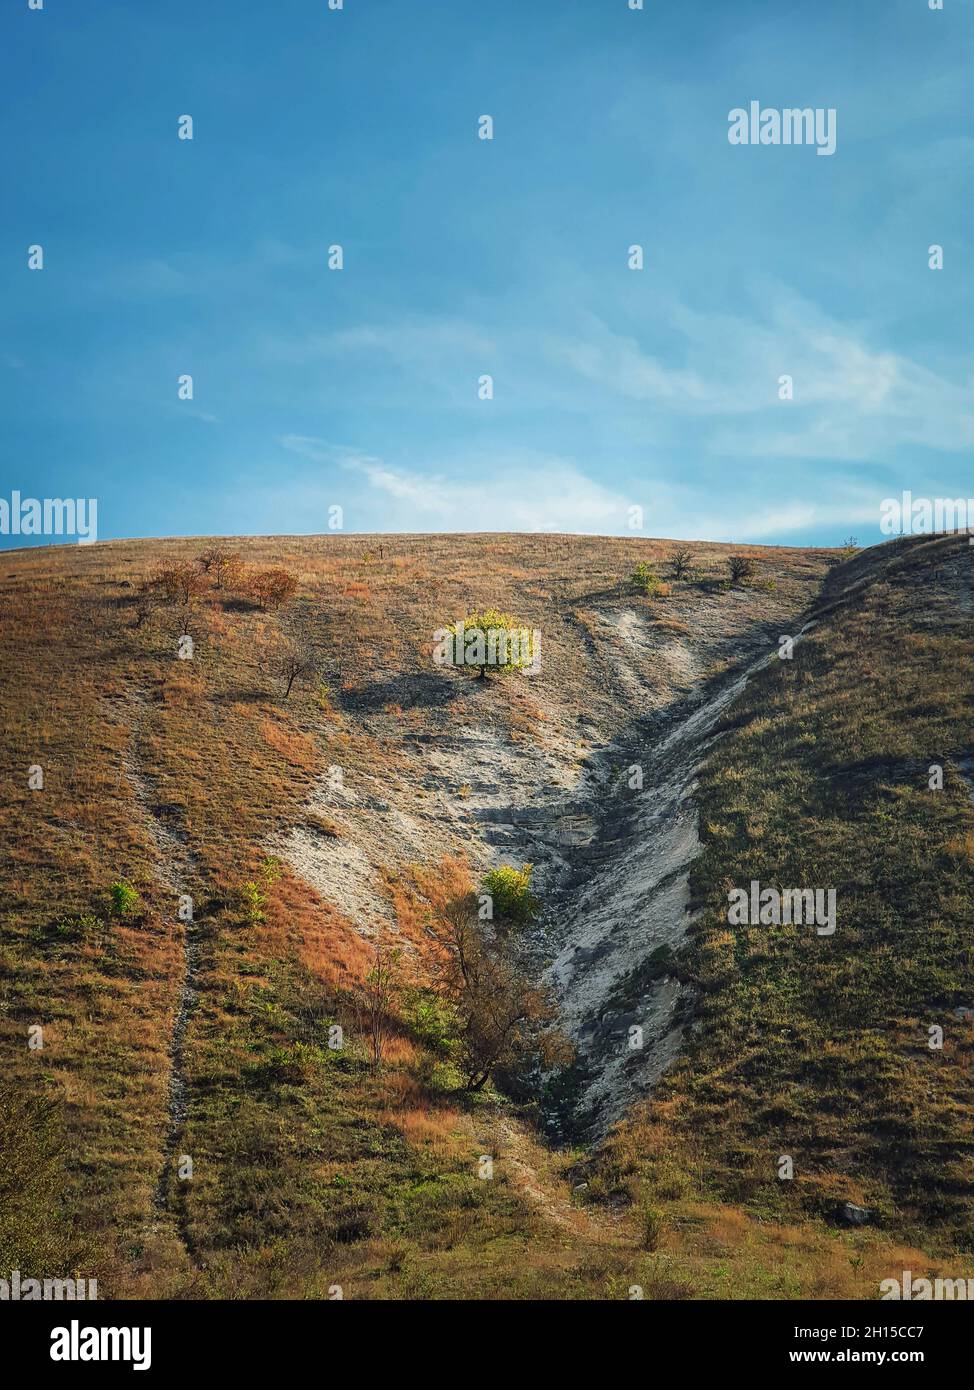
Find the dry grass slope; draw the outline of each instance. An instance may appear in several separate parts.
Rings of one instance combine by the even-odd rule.
[[[436,901],[497,856],[484,812],[577,782],[589,756],[645,710],[661,709],[795,621],[817,595],[828,553],[754,547],[760,584],[726,588],[728,547],[695,544],[696,576],[655,600],[635,593],[628,578],[640,562],[665,575],[675,542],[493,535],[460,537],[324,537],[244,539],[232,543],[249,566],[293,570],[299,589],[288,609],[314,637],[328,673],[328,691],[297,687],[288,700],[255,663],[255,652],[284,619],[231,591],[208,587],[190,603],[138,621],[138,584],[162,563],[192,561],[208,540],[140,541],[6,554],[2,569],[2,845],[6,869],[0,947],[2,972],[0,1132],[11,1152],[29,1131],[42,1151],[14,1170],[43,1176],[0,1216],[0,1265],[79,1267],[121,1296],[325,1296],[338,1283],[349,1297],[625,1297],[634,1283],[651,1296],[869,1296],[890,1269],[926,1267],[920,1251],[901,1251],[880,1231],[840,1233],[797,1212],[758,1222],[715,1191],[617,1173],[601,1206],[596,1180],[577,1192],[580,1154],[548,1152],[499,1095],[465,1102],[405,1019],[393,1019],[385,1067],[372,1069],[356,999],[378,925],[398,938],[411,971],[422,972]],[[436,628],[488,605],[514,613],[544,634],[543,672],[533,680],[476,682],[434,669],[429,657]],[[935,662],[938,635],[913,631],[897,658]],[[950,864],[962,865],[970,829],[954,796],[951,835]],[[108,889],[121,878],[135,886],[142,905],[127,916],[113,910]],[[193,894],[193,923],[175,913],[176,887]],[[888,788],[874,794],[888,814],[908,814]],[[953,877],[943,920],[960,907],[961,877]],[[184,1099],[173,1114],[171,1069],[175,1060]],[[26,1129],[13,1095],[23,1096],[38,1122]],[[658,1148],[665,1159],[681,1123],[679,1112]],[[180,636],[194,637],[193,661],[177,658]],[[43,768],[44,790],[28,790],[28,767]],[[494,1180],[478,1176],[482,1154],[495,1156]],[[342,1051],[327,1046],[334,1023],[346,1031]],[[957,1087],[944,1080],[943,1105],[957,1105]],[[190,1003],[176,1055],[173,1034],[188,999]],[[192,1157],[192,1181],[179,1177],[180,1155]],[[43,1028],[43,1049],[27,1047],[33,1026]],[[720,1021],[737,1045],[742,1026]]]

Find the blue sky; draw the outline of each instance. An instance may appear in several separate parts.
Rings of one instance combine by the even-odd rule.
[[[351,0],[336,12],[324,0],[46,1],[41,12],[11,0],[0,19],[5,194],[0,213],[2,495],[97,497],[99,537],[322,532],[336,504],[349,531],[549,530],[629,534],[629,507],[643,507],[645,535],[797,544],[879,539],[879,501],[906,488],[926,496],[974,496],[972,298],[972,0],[854,0],[649,0],[641,13],[622,0]],[[765,107],[835,107],[838,150],[728,144],[728,112],[755,99]],[[27,247],[44,246],[44,271],[27,270]],[[193,375],[194,400],[177,399],[180,375]],[[944,270],[927,268],[932,243],[944,245]],[[627,268],[631,244],[644,246],[645,269]],[[344,247],[344,269],[328,270],[328,247]],[[781,375],[794,377],[794,400],[778,400]],[[176,138],[182,114],[194,119],[193,141]],[[477,139],[482,114],[494,118],[494,140]],[[481,375],[493,376],[494,399],[478,398]]]

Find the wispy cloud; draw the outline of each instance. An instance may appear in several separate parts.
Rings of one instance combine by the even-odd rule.
[[[335,466],[359,476],[366,484],[365,494],[347,508],[353,524],[357,509],[366,519],[356,529],[435,531],[505,531],[603,533],[624,531],[631,499],[585,475],[572,460],[527,453],[464,461],[465,477],[390,466],[373,455],[305,436],[287,435],[279,441],[285,448],[315,463]]]
[[[471,322],[454,317],[405,315],[399,318],[357,325],[325,333],[315,332],[284,336],[278,333],[267,335],[261,340],[261,352],[269,361],[305,363],[334,358],[384,361],[416,373],[427,374],[431,369],[441,371],[445,365],[463,358],[489,359],[498,350],[496,341],[487,330]]]
[[[832,320],[804,301],[787,295],[778,300],[765,321],[724,314],[696,313],[682,305],[673,305],[669,316],[674,362],[644,351],[634,336],[621,334],[593,318],[582,338],[551,337],[546,344],[550,357],[611,394],[649,403],[676,416],[713,417],[706,443],[715,454],[851,460],[884,459],[892,449],[910,445],[951,452],[974,446],[974,369],[970,361],[955,363],[952,376],[896,352],[871,346],[863,332]],[[779,400],[779,380],[787,375],[793,381],[793,400]]]
[[[879,516],[877,489],[833,479],[818,501],[803,499],[800,486],[777,490],[757,485],[738,487],[727,504],[714,505],[711,488],[672,480],[663,465],[660,475],[644,478],[630,493],[603,485],[580,468],[575,460],[525,452],[490,458],[464,457],[462,479],[444,469],[424,470],[393,465],[372,454],[310,436],[288,435],[278,441],[290,452],[315,465],[317,477],[290,481],[286,493],[290,505],[324,514],[327,504],[341,502],[349,529],[362,531],[453,532],[504,531],[627,534],[707,540],[777,540],[812,528],[874,521]],[[630,508],[641,508],[641,527],[633,532]],[[340,480],[343,473],[363,481],[362,491]]]

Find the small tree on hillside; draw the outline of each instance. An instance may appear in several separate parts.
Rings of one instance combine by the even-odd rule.
[[[377,930],[373,944],[371,969],[364,980],[362,998],[372,1054],[373,1065],[377,1070],[381,1065],[390,1028],[402,989],[401,950],[390,946]]]
[[[231,589],[238,583],[243,571],[243,564],[239,553],[218,547],[210,547],[197,555],[197,563],[218,589]]]
[[[500,938],[490,935],[478,918],[478,898],[472,892],[447,904],[441,914],[446,959],[442,968],[442,984],[455,1016],[456,1040],[453,1053],[465,1079],[467,1091],[481,1090],[497,1068],[511,1068],[538,1049],[537,1034],[551,1024],[555,1011],[546,993],[530,982]]]
[[[488,609],[468,616],[459,623],[442,630],[443,639],[439,642],[435,658],[439,664],[476,670],[478,678],[483,679],[491,672],[506,674],[532,666],[540,657],[538,634],[527,628],[513,615],[494,609]]]
[[[661,590],[661,580],[651,565],[645,562],[641,562],[636,567],[631,576],[631,581],[635,588],[648,597],[656,595]]]
[[[188,606],[197,598],[204,594],[207,586],[203,575],[197,567],[190,563],[174,562],[160,567],[144,581],[141,587],[141,594],[154,596],[158,601],[173,605]]]
[[[281,685],[283,699],[287,699],[295,686],[313,687],[321,683],[323,676],[323,660],[318,649],[305,634],[274,633],[260,640],[257,645],[256,663],[262,674],[269,676]]]
[[[742,584],[755,576],[757,569],[755,562],[749,557],[741,555],[733,555],[728,558],[728,564],[732,584]]]
[[[141,628],[146,624],[155,612],[159,602],[159,596],[152,592],[143,582],[135,599],[134,612],[135,627]]]
[[[275,609],[280,607],[291,599],[296,592],[298,585],[296,576],[282,566],[268,569],[253,571],[246,577],[245,586],[247,594],[262,608]]]
[[[694,555],[689,548],[682,547],[674,553],[671,563],[672,573],[675,580],[685,580],[692,572]]]

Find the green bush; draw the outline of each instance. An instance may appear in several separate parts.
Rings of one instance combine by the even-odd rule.
[[[526,925],[536,918],[540,910],[540,901],[531,891],[532,864],[526,864],[519,870],[511,866],[502,866],[487,873],[483,881],[483,891],[492,898],[494,918],[504,923]]]
[[[651,596],[657,592],[661,583],[658,575],[646,562],[638,564],[631,577],[632,584],[642,593]]]
[[[407,993],[404,1010],[404,1016],[417,1040],[440,1056],[448,1056],[454,1044],[455,1019],[453,1010],[445,999],[430,988],[416,988]]]
[[[143,907],[141,899],[137,891],[126,880],[117,880],[110,885],[109,894],[112,911],[114,915],[125,918],[129,918],[141,912]]]

